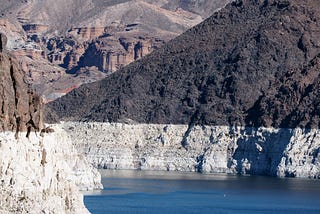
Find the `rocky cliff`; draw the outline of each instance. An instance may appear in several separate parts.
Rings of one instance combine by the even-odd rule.
[[[208,173],[229,173],[263,175],[286,177],[320,178],[320,131],[316,129],[303,129],[299,128],[293,129],[257,128],[221,126],[195,126],[190,129],[187,125],[155,124],[89,123],[66,122],[57,126],[64,129],[73,140],[75,147],[86,155],[89,162],[98,168],[109,169],[130,169],[176,171],[186,171]]]
[[[100,175],[72,145],[71,141],[66,140],[64,132],[58,129],[44,128],[42,114],[42,105],[41,98],[33,92],[25,82],[23,73],[15,57],[10,54],[5,50],[6,38],[3,34],[0,34],[0,44],[1,49],[0,58],[0,105],[1,109],[0,114],[0,122],[1,120],[0,132],[0,213],[88,213],[83,203],[82,196],[78,189],[83,190],[101,188]]]
[[[38,131],[43,128],[42,119],[42,105],[40,97],[34,94],[34,93],[24,81],[24,74],[21,69],[18,65],[15,57],[11,56],[6,53],[4,53],[7,40],[6,36],[4,34],[0,34],[1,43],[0,47],[0,70],[1,74],[0,83],[1,111],[0,116],[1,120],[0,131],[14,131],[18,132],[23,131],[28,131],[29,132],[33,130]]]
[[[233,2],[200,24],[170,42],[164,47],[152,53],[138,62],[131,64],[120,71],[96,83],[85,85],[46,107],[57,115],[59,119],[68,120],[78,120],[119,122],[130,120],[140,123],[187,124],[227,125],[254,126],[293,128],[300,126],[310,128],[320,128],[319,111],[319,65],[320,41],[318,36],[320,32],[319,19],[319,9],[315,0],[302,1],[265,1],[246,0]],[[77,108],[81,102],[82,109]]]
[[[77,154],[72,148],[72,145],[61,141],[57,138],[52,136],[39,137],[32,133],[29,138],[25,138],[25,133],[21,133],[18,140],[15,138],[13,133],[7,132],[0,133],[1,145],[0,150],[1,154],[0,161],[0,177],[1,181],[0,188],[0,213],[89,213],[84,206],[82,196],[79,192],[78,188],[72,179],[73,174],[72,170],[66,161],[66,157],[75,158]]]

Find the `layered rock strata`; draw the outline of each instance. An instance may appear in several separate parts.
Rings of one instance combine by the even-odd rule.
[[[285,177],[320,178],[320,131],[316,129],[299,129],[254,128],[220,126],[197,126],[189,127],[185,125],[128,124],[112,123],[90,123],[66,122],[58,125],[66,131],[78,150],[86,154],[88,161],[98,168],[111,169],[130,169],[153,170],[184,171],[193,171],[205,173],[231,173],[265,175]]]

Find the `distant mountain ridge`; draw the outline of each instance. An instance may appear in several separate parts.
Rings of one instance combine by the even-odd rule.
[[[53,100],[70,90],[82,84],[98,80],[160,47],[166,42],[182,33],[191,27],[196,25],[209,16],[216,10],[224,6],[229,0],[163,0],[159,1],[143,0],[54,0],[31,0],[25,1],[15,0],[11,1],[5,0],[0,0],[0,31],[8,36],[8,47],[20,60],[23,70],[26,74],[26,80],[48,101]]]
[[[236,0],[200,24],[170,42],[162,48],[152,53],[146,57],[124,68],[119,72],[111,75],[100,82],[84,85],[46,106],[46,113],[47,121],[58,119],[64,120],[154,123],[229,125],[279,127],[295,127],[320,128],[320,79],[319,72],[320,60],[320,10],[317,0],[300,1],[296,0],[287,1],[283,0]]]

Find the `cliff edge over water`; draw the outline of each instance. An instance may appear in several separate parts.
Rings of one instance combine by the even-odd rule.
[[[223,173],[242,174],[263,175],[283,177],[320,178],[320,131],[316,129],[255,128],[222,126],[195,126],[189,129],[187,125],[157,124],[143,124],[95,123],[64,122],[58,125],[65,130],[73,141],[76,148],[87,156],[88,161],[96,167],[106,169],[130,169],[176,171],[186,171],[206,173]]]
[[[1,181],[0,188],[0,213],[89,213],[84,206],[82,196],[79,191],[72,178],[72,169],[66,161],[66,157],[71,156],[76,157],[76,152],[72,150],[72,145],[60,142],[58,138],[51,136],[40,137],[33,133],[28,138],[24,137],[26,133],[19,134],[19,139],[15,138],[14,133],[10,132],[2,132],[0,135],[1,144],[0,149],[1,154],[0,159],[0,177]]]
[[[70,141],[65,141],[63,131],[58,129],[44,128],[42,114],[42,103],[40,97],[35,94],[24,81],[24,75],[19,66],[15,58],[5,50],[6,38],[3,34],[0,34],[0,155],[0,213],[89,213],[84,206],[79,189],[85,190],[97,188],[101,188],[100,175],[93,167],[88,164],[84,156],[79,154]]]

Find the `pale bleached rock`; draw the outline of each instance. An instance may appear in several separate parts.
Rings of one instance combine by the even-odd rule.
[[[284,177],[284,176],[301,177],[320,178],[320,139],[320,130],[294,129],[252,128],[220,126],[197,126],[189,127],[185,125],[127,124],[113,123],[86,123],[67,122],[59,124],[68,134],[78,151],[85,154],[89,162],[98,168],[111,169],[130,169],[184,171],[197,171],[205,173],[234,173],[268,175]]]
[[[319,172],[320,168],[320,130],[309,130],[295,129],[293,133],[292,137],[284,152],[280,163],[278,167],[278,176],[288,176],[301,177],[320,178]]]
[[[83,196],[79,191],[74,182],[77,173],[74,173],[72,167],[79,166],[83,167],[85,163],[77,164],[81,161],[80,157],[70,143],[61,138],[61,134],[58,129],[55,133],[45,134],[42,138],[39,133],[32,133],[29,138],[26,138],[26,133],[20,133],[18,139],[15,138],[14,133],[10,132],[0,132],[0,213],[29,213],[33,214],[44,213],[89,213],[87,209],[84,207]]]
[[[86,190],[103,189],[101,182],[101,176],[97,169],[90,164],[88,162],[84,154],[77,151],[74,146],[72,146],[73,139],[71,139],[65,131],[58,126],[52,126],[54,133],[50,133],[58,140],[59,144],[65,144],[70,146],[70,148],[64,151],[64,159],[68,164],[72,170],[71,178],[77,186],[79,190]]]

